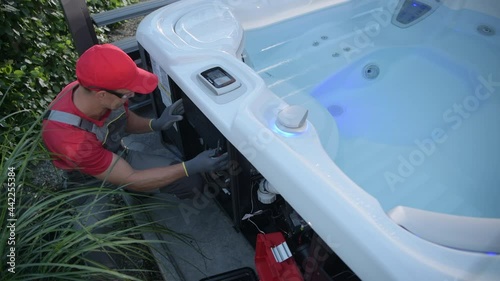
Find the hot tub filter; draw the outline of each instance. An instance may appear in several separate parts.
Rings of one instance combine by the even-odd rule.
[[[270,204],[276,201],[276,195],[280,193],[266,180],[264,178],[259,184],[259,188],[257,192],[258,198],[259,201],[264,204]]]

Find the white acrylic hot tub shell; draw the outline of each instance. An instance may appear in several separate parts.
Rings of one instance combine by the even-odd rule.
[[[400,227],[386,215],[376,200],[355,184],[340,170],[324,151],[314,125],[309,122],[307,131],[298,136],[288,137],[273,131],[273,123],[279,110],[287,105],[268,89],[261,78],[235,56],[240,46],[235,43],[232,49],[227,44],[232,38],[222,38],[220,49],[217,45],[217,40],[211,40],[205,49],[204,44],[190,45],[175,33],[175,24],[194,7],[205,7],[210,13],[218,10],[226,1],[184,0],[160,9],[144,19],[137,32],[137,39],[150,55],[168,74],[223,134],[264,176],[313,228],[330,247],[364,280],[498,280],[500,275],[500,257],[451,249],[429,242],[410,233]],[[302,11],[310,11],[345,1],[325,0],[283,0],[279,1],[249,1],[239,6],[229,6],[239,19],[250,18],[245,28],[268,24],[274,11],[279,10],[279,19],[295,15]],[[244,86],[232,93],[224,100],[217,100],[197,78],[196,74],[212,65],[220,65],[239,79]],[[266,3],[268,10],[262,12],[263,20],[259,21],[249,16],[256,10],[262,11]],[[290,2],[288,14],[285,8]],[[221,34],[233,34],[230,30]],[[234,27],[236,34],[240,27]]]

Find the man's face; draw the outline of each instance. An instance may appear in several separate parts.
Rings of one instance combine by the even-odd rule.
[[[128,100],[130,98],[134,96],[136,94],[133,92],[125,89],[121,89],[119,90],[103,90],[107,93],[106,94],[103,100],[104,106],[108,108],[109,109],[114,110],[119,108],[125,104]]]

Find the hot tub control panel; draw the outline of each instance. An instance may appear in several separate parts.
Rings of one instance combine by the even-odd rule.
[[[213,92],[217,95],[221,95],[227,93],[236,89],[240,87],[241,83],[237,80],[230,74],[220,66],[216,66],[201,72],[198,76],[203,83]]]

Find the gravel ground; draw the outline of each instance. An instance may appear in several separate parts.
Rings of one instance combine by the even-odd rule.
[[[137,27],[144,17],[138,17],[140,18],[136,18],[125,21],[119,25],[117,29],[115,29],[111,30],[107,36],[110,42],[116,41],[127,37],[134,36],[135,36]]]
[[[45,187],[51,190],[56,190],[62,187],[63,183],[62,171],[54,167],[50,160],[44,160],[40,161],[37,161],[37,163],[32,163],[34,166],[30,169],[33,170],[33,174],[32,183],[36,186]]]
[[[136,18],[127,20],[123,22],[116,28],[110,31],[108,35],[109,42],[117,41],[126,37],[135,36],[136,31],[137,27],[144,17],[145,16],[141,16]],[[146,2],[149,0],[139,0],[139,2]]]

